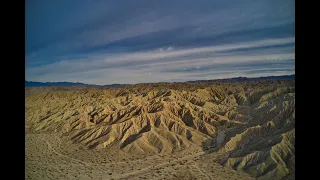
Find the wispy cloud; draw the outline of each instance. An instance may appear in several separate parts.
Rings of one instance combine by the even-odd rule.
[[[279,52],[269,47],[295,42],[293,38],[281,38],[279,39],[270,39],[262,41],[243,44],[236,44],[211,47],[206,47],[165,51],[160,52],[156,50],[152,51],[114,54],[110,56],[104,55],[99,55],[82,59],[60,61],[52,64],[27,68],[26,78],[37,81],[64,81],[68,79],[72,81],[78,80],[90,82],[93,79],[102,84],[111,83],[115,80],[122,83],[127,83],[138,82],[146,80],[144,76],[152,74],[148,79],[152,81],[170,81],[178,77],[185,80],[191,79],[190,75],[201,79],[201,75],[205,76],[214,75],[218,72],[224,74],[237,71],[245,72],[255,70],[259,74],[262,65],[262,69],[270,68],[271,71],[280,69],[272,67],[272,65],[279,65],[290,73],[294,70],[294,55],[292,44],[290,50]],[[240,49],[248,53],[238,55],[239,51],[233,52]],[[245,67],[238,70],[233,67]],[[229,52],[220,55],[219,52]],[[261,48],[258,50],[251,50],[255,48]]]
[[[251,0],[237,1],[233,0],[221,1],[214,1],[202,0],[195,2],[190,0],[178,1],[165,1],[150,3],[144,0],[130,1],[88,1],[84,0],[74,1],[28,1],[26,5],[26,79],[36,81],[76,81],[101,84],[118,83],[129,83],[183,80],[224,77],[236,75],[258,76],[266,73],[273,74],[294,73],[294,0],[263,0],[257,1]]]

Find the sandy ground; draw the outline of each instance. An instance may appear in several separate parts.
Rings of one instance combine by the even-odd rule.
[[[57,179],[252,179],[248,175],[221,166],[213,161],[208,161],[204,152],[196,148],[190,147],[187,151],[169,155],[163,154],[158,154],[146,157],[142,156],[126,154],[115,150],[103,151],[97,151],[87,150],[78,144],[74,144],[65,139],[58,138],[58,136],[53,134],[26,134],[25,139],[25,145],[26,179],[34,180]]]

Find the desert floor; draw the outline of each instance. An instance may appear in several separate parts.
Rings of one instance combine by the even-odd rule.
[[[43,180],[48,179],[212,179],[216,180],[221,179],[253,179],[243,172],[233,170],[222,166],[214,162],[215,153],[206,154],[198,147],[190,147],[185,151],[169,154],[160,154],[146,156],[140,155],[134,155],[126,154],[120,151],[110,149],[107,151],[88,150],[78,144],[73,144],[70,140],[59,138],[59,136],[54,134],[31,134],[27,133],[25,136],[25,175],[26,179],[34,180],[39,179]]]

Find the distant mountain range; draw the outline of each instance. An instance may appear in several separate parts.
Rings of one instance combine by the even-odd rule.
[[[85,86],[89,84],[80,83],[78,81],[77,83],[69,82],[39,82],[25,81],[25,86],[28,87],[33,87],[48,86]]]
[[[37,82],[29,81],[25,81],[25,87],[40,87],[57,86],[88,86],[105,87],[119,87],[127,85],[125,84],[118,84],[102,85],[96,85],[88,84],[77,82],[76,83],[72,82]]]
[[[190,82],[217,82],[226,83],[243,82],[247,82],[263,80],[295,80],[295,75],[284,75],[282,76],[275,76],[257,77],[251,78],[243,77],[239,77],[224,79],[205,80],[187,81]]]
[[[252,78],[242,77],[238,77],[226,79],[205,80],[187,81],[188,82],[218,82],[225,83],[242,82],[249,81],[268,80],[293,80],[295,79],[295,75],[285,75],[283,76],[276,76],[258,77]],[[126,85],[128,84],[120,84],[100,85],[96,85],[88,84],[77,82],[76,83],[70,82],[39,82],[25,81],[25,87],[37,87],[56,86],[88,86],[107,87],[115,87],[113,88],[121,87]]]

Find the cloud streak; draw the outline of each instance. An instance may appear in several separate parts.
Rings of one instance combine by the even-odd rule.
[[[129,1],[88,1],[84,0],[74,1],[45,1],[27,1],[26,9],[26,79],[34,81],[64,81],[92,83],[101,84],[170,81],[183,81],[199,79],[235,76],[259,76],[265,74],[277,75],[294,73],[294,48],[295,44],[294,19],[294,1],[290,0],[279,1],[273,0],[262,0],[258,1],[248,0],[241,1],[229,0],[221,2],[216,1],[202,0],[195,2],[190,0],[180,1],[163,1],[152,4],[145,0]]]
[[[281,38],[277,39],[269,39],[262,41],[252,42],[244,44],[236,44],[208,47],[204,47],[188,49],[174,50],[168,50],[160,52],[156,50],[152,51],[113,54],[111,57],[103,54],[80,60],[66,60],[51,64],[27,69],[27,78],[36,81],[43,81],[47,79],[53,81],[65,81],[66,78],[73,81],[76,81],[72,79],[78,77],[77,80],[89,82],[95,78],[95,83],[104,84],[116,81],[123,83],[142,82],[146,80],[146,74],[152,73],[151,77],[147,78],[152,81],[171,81],[178,77],[186,81],[194,76],[201,79],[201,75],[205,76],[216,75],[217,72],[226,74],[233,71],[246,72],[250,71],[249,76],[253,72],[262,72],[261,67],[265,72],[267,66],[272,71],[278,72],[279,68],[271,67],[278,65],[281,69],[292,73],[294,69],[294,55],[292,43],[294,42],[294,38]],[[269,47],[286,44],[290,45],[279,52],[277,47],[273,49]],[[238,55],[245,50],[246,53]],[[257,50],[251,50],[256,48],[260,48]],[[135,81],[133,77],[137,78]]]

